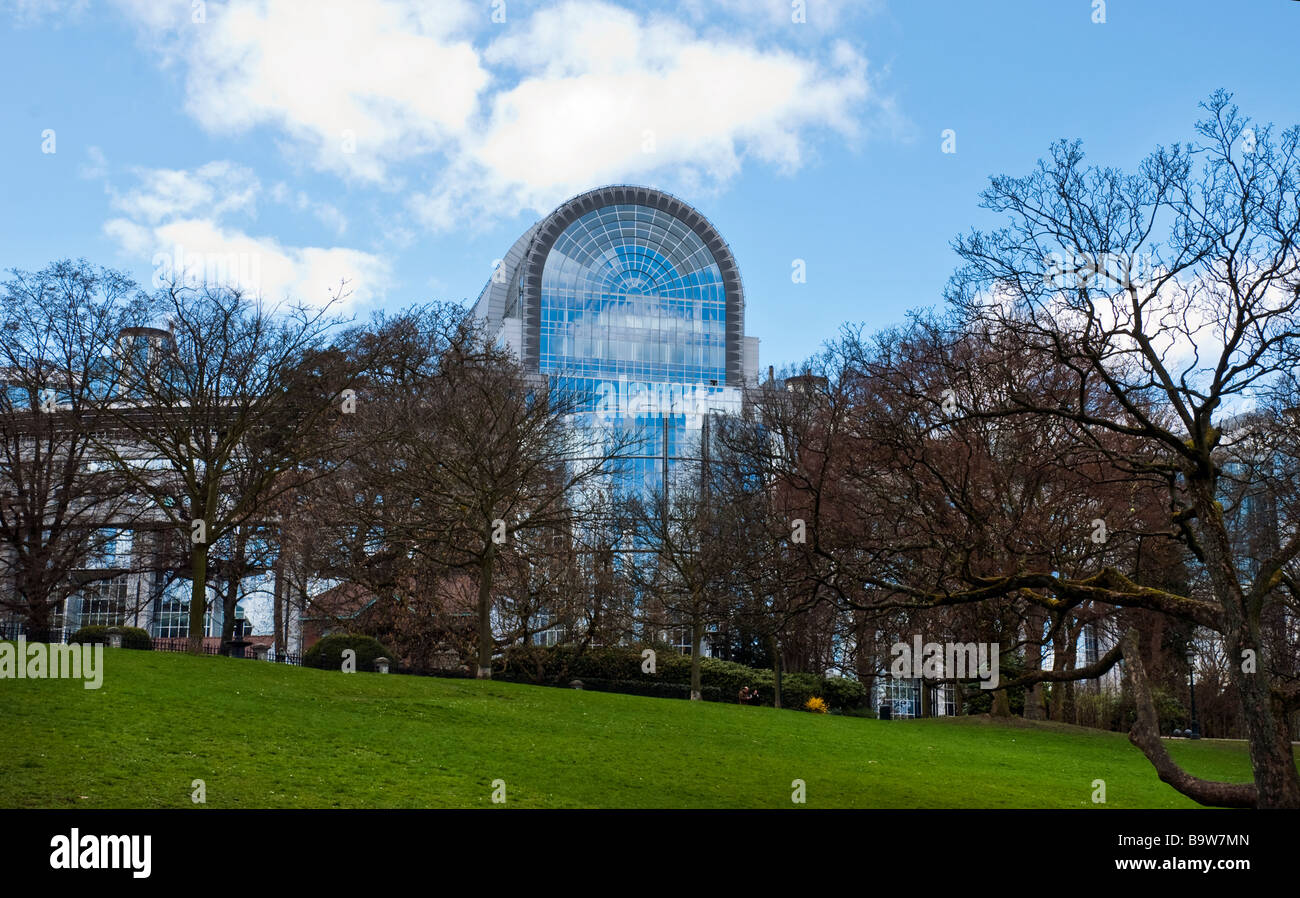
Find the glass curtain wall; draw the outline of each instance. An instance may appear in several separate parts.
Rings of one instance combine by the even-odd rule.
[[[683,463],[698,459],[702,417],[712,411],[739,411],[740,391],[726,386],[725,290],[718,264],[700,237],[683,222],[665,212],[640,205],[613,205],[593,210],[572,223],[556,240],[543,267],[540,301],[539,369],[558,390],[577,394],[583,410],[575,424],[597,435],[604,429],[636,434],[637,446],[615,477],[614,491],[647,494],[663,490],[665,466],[670,480],[680,474]]]

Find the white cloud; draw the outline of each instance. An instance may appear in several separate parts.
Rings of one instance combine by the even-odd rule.
[[[106,156],[98,146],[92,145],[86,148],[87,161],[78,168],[78,176],[87,180],[98,180],[106,176],[108,165]]]
[[[805,130],[828,126],[848,135],[855,132],[853,107],[869,95],[865,61],[845,42],[835,43],[826,66],[784,50],[760,50],[748,44],[699,39],[677,20],[644,17],[604,3],[572,2],[534,14],[525,31],[506,34],[486,49],[487,62],[522,73],[515,84],[494,94],[482,128],[464,140],[463,152],[434,190],[417,202],[421,217],[435,226],[448,227],[468,209],[508,213],[523,208],[543,212],[567,196],[595,185],[620,180],[650,180],[654,174],[669,172],[681,183],[698,186],[722,183],[738,173],[748,155],[791,171],[805,160]]]
[[[608,181],[669,179],[677,190],[708,190],[735,176],[750,158],[790,171],[807,162],[813,132],[828,128],[852,136],[870,92],[864,58],[845,41],[834,42],[817,23],[836,22],[862,6],[845,0],[811,0],[808,28],[787,33],[772,26],[789,18],[790,4],[773,0],[724,0],[730,30],[706,23],[698,0],[684,0],[678,9],[636,12],[598,0],[576,0],[524,14],[512,3],[506,24],[491,24],[491,5],[463,0],[322,0],[306,9],[293,0],[236,0],[208,3],[205,23],[190,24],[190,3],[116,0],[143,29],[152,50],[185,73],[187,111],[207,130],[222,135],[269,126],[296,161],[395,189],[427,169],[439,172],[411,202],[418,219],[436,228],[462,224],[470,216],[514,215],[525,208],[541,212],[568,195]],[[770,46],[776,40],[799,50]]]
[[[472,45],[456,35],[479,10],[465,0],[443,0],[436,5],[402,0],[318,0],[308,6],[292,0],[209,2],[204,23],[187,26],[189,2],[162,10],[153,0],[120,0],[125,9],[146,28],[157,49],[186,68],[187,111],[208,131],[219,134],[239,133],[262,124],[280,128],[292,139],[295,151],[306,151],[315,166],[375,181],[384,180],[389,163],[437,150],[466,129],[488,77]]]
[[[342,211],[332,204],[322,201],[313,200],[302,190],[293,191],[283,182],[278,182],[272,187],[271,196],[274,201],[300,211],[307,211],[340,236],[347,231],[348,220]]]
[[[103,227],[105,234],[116,242],[123,252],[129,255],[136,256],[152,255],[154,242],[151,229],[124,218],[115,218],[107,221]]]
[[[133,219],[154,223],[180,215],[201,211],[215,218],[234,212],[254,213],[261,184],[251,169],[224,161],[213,161],[193,171],[162,169],[135,169],[141,184],[123,194],[110,189],[113,205]]]
[[[807,29],[815,31],[827,31],[841,27],[849,19],[857,15],[872,14],[881,10],[884,5],[883,0],[790,0],[682,0],[682,10],[693,20],[705,24],[715,22],[724,17],[728,19],[731,26],[746,25],[754,28],[781,29]]]
[[[1115,253],[1100,256],[1060,251],[1045,261],[1044,278],[1055,289],[1026,301],[1022,292],[998,285],[981,293],[977,301],[1002,319],[1015,321],[1020,314],[1032,314],[1036,329],[1060,330],[1081,339],[1087,335],[1108,366],[1120,373],[1121,382],[1160,381],[1148,351],[1179,388],[1208,394],[1222,357],[1228,352],[1228,368],[1246,366],[1246,359],[1256,352],[1261,341],[1292,325],[1285,312],[1293,298],[1275,282],[1248,301],[1234,297],[1222,270],[1201,266],[1173,277],[1157,255]],[[1250,409],[1267,383],[1246,384],[1243,376],[1232,377],[1234,393],[1224,399],[1221,414],[1236,414]],[[1239,267],[1235,273],[1243,284],[1255,283],[1263,271]],[[1245,321],[1260,318],[1259,326],[1237,334],[1239,313]],[[1075,270],[1082,271],[1090,290],[1084,296],[1078,289],[1083,283]],[[1129,283],[1136,289],[1139,308],[1135,313]],[[1140,329],[1146,346],[1134,336]],[[1235,346],[1227,350],[1230,336]]]
[[[237,230],[228,230],[206,219],[185,219],[171,222],[154,229],[151,235],[157,248],[151,261],[159,275],[169,272],[230,282],[270,300],[293,299],[319,306],[344,291],[348,306],[367,302],[383,289],[389,278],[388,265],[371,254],[342,247],[285,247],[272,237],[254,237]]]
[[[125,214],[106,221],[103,232],[130,256],[149,258],[156,286],[171,277],[232,285],[274,301],[291,298],[319,306],[343,290],[348,306],[369,302],[382,294],[392,279],[388,262],[373,254],[345,247],[287,246],[271,236],[257,236],[222,221],[232,215],[253,216],[263,188],[250,169],[219,160],[193,170],[145,169],[135,171],[139,184],[125,192],[108,188],[114,206]],[[270,192],[272,199],[309,212],[342,229],[341,213],[328,204],[312,202],[306,194],[278,183]]]
[[[52,24],[56,27],[66,21],[79,19],[89,6],[89,0],[3,0],[0,4],[0,10],[7,12],[18,25]]]

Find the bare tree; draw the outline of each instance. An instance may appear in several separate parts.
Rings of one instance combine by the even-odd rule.
[[[1068,390],[1042,391],[1031,382],[1010,386],[1000,401],[966,412],[980,418],[1026,419],[1044,427],[1062,426],[1136,476],[1164,478],[1169,499],[1163,529],[1182,540],[1209,589],[1204,597],[1140,585],[1108,565],[1087,576],[1065,577],[1042,567],[1004,571],[976,589],[927,601],[973,601],[992,593],[1038,590],[1056,604],[1089,599],[1161,612],[1220,634],[1231,662],[1228,671],[1239,696],[1254,774],[1253,784],[1210,783],[1185,773],[1166,755],[1155,728],[1135,633],[1117,647],[1139,703],[1139,716],[1131,736],[1167,783],[1204,804],[1300,808],[1300,788],[1286,715],[1300,706],[1300,689],[1277,676],[1292,660],[1278,657],[1263,635],[1267,615],[1282,602],[1292,616],[1299,610],[1294,589],[1282,590],[1300,548],[1300,535],[1290,530],[1248,564],[1224,513],[1226,420],[1252,401],[1265,401],[1296,366],[1300,340],[1300,200],[1300,127],[1276,135],[1270,126],[1252,126],[1221,91],[1207,101],[1197,144],[1157,149],[1134,174],[1085,167],[1079,143],[1060,143],[1029,177],[995,177],[984,195],[984,206],[1007,216],[1007,226],[991,233],[973,232],[954,243],[965,263],[952,280],[949,299],[968,326],[1003,341],[1044,370],[1069,374]],[[1099,385],[1108,401],[1092,401]]]
[[[620,526],[629,534],[632,546],[644,554],[625,567],[641,599],[642,615],[649,631],[683,627],[690,633],[691,665],[691,700],[702,699],[701,657],[708,628],[730,621],[743,600],[744,579],[737,571],[755,567],[740,560],[748,551],[761,551],[762,539],[758,529],[765,522],[746,515],[744,496],[734,486],[728,466],[711,463],[710,427],[716,427],[716,417],[702,416],[699,462],[680,463],[662,486],[644,493],[625,496]]]
[[[853,452],[851,378],[834,376],[835,355],[828,351],[795,371],[771,372],[767,383],[749,392],[744,416],[719,428],[718,463],[730,471],[731,502],[760,491],[741,505],[757,523],[751,525],[756,552],[748,553],[749,564],[738,568],[748,583],[747,599],[739,618],[767,638],[774,674],[776,705],[781,705],[781,679],[788,655],[794,655],[801,669],[821,674],[836,662],[831,644],[843,618],[830,601],[856,589],[843,578],[844,566],[858,541],[851,524],[855,502],[845,475]]]
[[[374,320],[358,344],[366,358],[358,396],[357,439],[374,451],[357,455],[342,472],[353,523],[337,547],[342,552],[333,569],[393,602],[418,569],[422,576],[456,583],[458,578],[472,577],[477,641],[474,665],[478,677],[489,678],[498,640],[515,641],[552,625],[539,612],[555,613],[557,595],[570,591],[575,575],[575,548],[592,510],[574,497],[597,486],[629,441],[625,434],[572,426],[571,417],[582,410],[584,397],[553,388],[546,380],[527,375],[504,347],[495,346],[460,306],[435,303]],[[444,631],[450,638],[459,626]]]
[[[97,458],[93,448],[100,400],[110,388],[111,367],[103,357],[113,350],[119,330],[130,323],[138,310],[135,285],[121,273],[65,259],[34,273],[15,270],[0,299],[0,379],[4,390],[0,391],[0,572],[14,584],[14,592],[0,591],[0,602],[7,611],[25,618],[29,632],[44,638],[71,592],[94,579],[87,562],[104,548],[101,529],[126,527],[139,512],[120,479]],[[81,570],[81,583],[73,582],[73,570]]]
[[[188,548],[188,576],[190,580],[189,643],[191,652],[201,652],[212,547],[247,525],[267,523],[266,513],[285,492],[300,488],[311,461],[313,476],[323,476],[321,442],[344,408],[341,397],[351,379],[340,369],[314,370],[312,360],[324,356],[329,333],[339,322],[328,310],[296,305],[274,310],[230,287],[174,285],[154,296],[153,313],[166,318],[168,326],[131,351],[118,354],[117,391],[103,407],[111,428],[98,447],[135,489],[165,515]]]

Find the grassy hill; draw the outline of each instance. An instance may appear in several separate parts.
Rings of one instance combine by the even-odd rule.
[[[190,807],[192,780],[205,780],[208,807],[490,807],[493,780],[505,780],[508,807],[792,807],[791,780],[806,781],[807,807],[1091,807],[1092,780],[1106,780],[1107,807],[1195,807],[1164,784],[1124,735],[1051,724],[996,724],[984,718],[884,721],[488,682],[316,671],[252,661],[109,649],[102,690],[87,690],[75,680],[0,680],[4,735],[0,742],[0,807]],[[1173,744],[1171,753],[1194,773],[1215,779],[1247,780],[1250,766],[1242,744],[1205,741]]]

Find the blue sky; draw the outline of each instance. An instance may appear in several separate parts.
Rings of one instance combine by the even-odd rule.
[[[1191,139],[1200,101],[1221,86],[1258,122],[1300,123],[1294,47],[1300,32],[1300,2],[1261,0],[1236,4],[1109,0],[1101,24],[1094,0],[860,0],[807,0],[799,23],[799,0],[687,0],[683,2],[306,0],[113,0],[101,3],[0,0],[0,167],[0,267],[34,268],[66,255],[125,269],[145,284],[175,256],[203,260],[235,253],[264,294],[320,301],[341,277],[349,279],[351,313],[433,299],[474,300],[497,259],[533,220],[573,193],[604,183],[646,183],[678,194],[706,214],[733,246],[747,288],[747,332],[762,339],[762,365],[798,362],[849,320],[885,327],[913,308],[935,304],[955,263],[948,241],[970,226],[994,223],[977,208],[979,192],[992,173],[1024,174],[1056,138],[1080,137],[1093,162],[1132,168],[1155,145]],[[791,282],[795,259],[806,263],[806,283]],[[955,153],[943,153],[944,130],[955,131]]]

